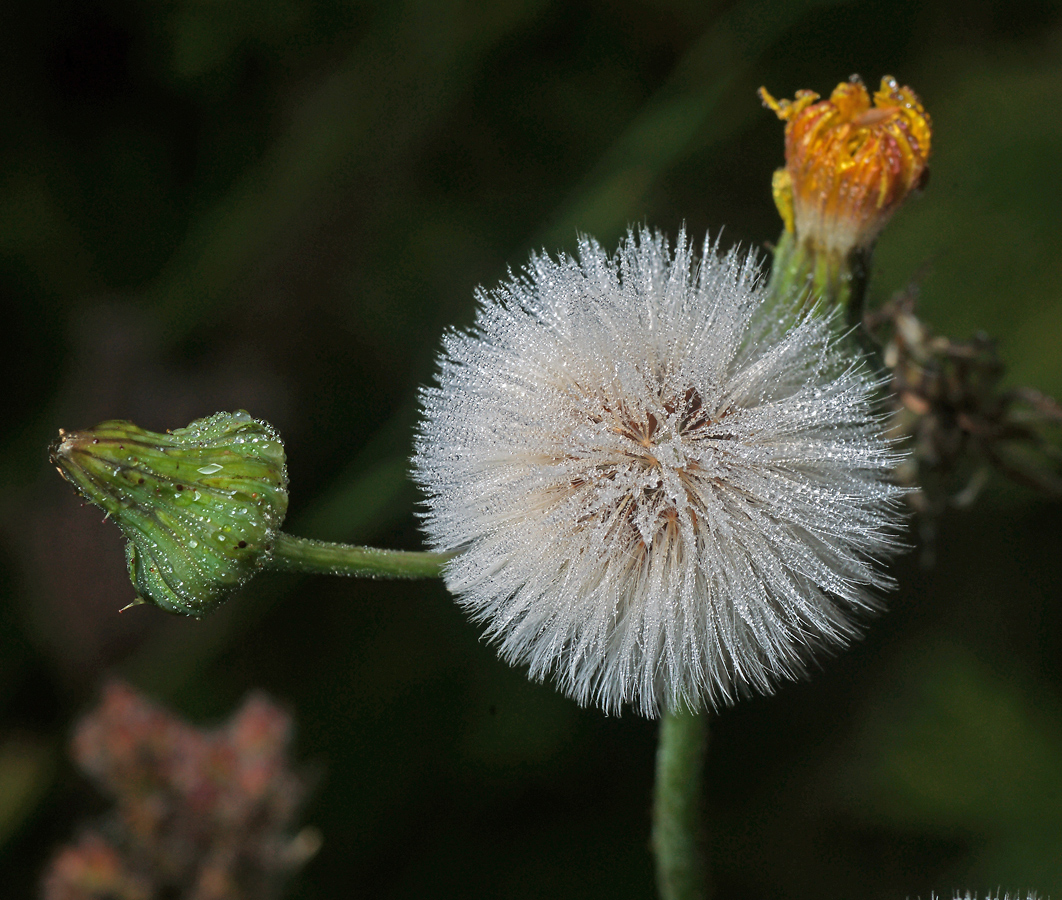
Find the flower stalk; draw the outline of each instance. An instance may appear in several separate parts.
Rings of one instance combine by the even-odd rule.
[[[428,552],[387,550],[371,547],[325,542],[278,533],[272,554],[265,564],[266,568],[283,571],[361,577],[411,579],[440,577],[442,568],[450,556],[446,554]]]
[[[839,306],[845,309],[848,325],[858,325],[862,315],[871,254],[869,249],[858,247],[844,253],[818,251],[797,239],[793,232],[783,231],[775,248],[769,287],[771,298],[786,300],[799,308],[819,298],[825,300],[828,306]]]
[[[653,813],[652,846],[655,858],[658,892],[661,900],[709,900],[708,867],[704,844],[703,803],[704,769],[708,738],[708,719],[706,714],[680,709],[666,712],[661,720],[656,762]]]

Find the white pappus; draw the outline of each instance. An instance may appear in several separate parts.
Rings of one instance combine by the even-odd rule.
[[[755,259],[707,242],[698,256],[682,232],[675,246],[645,229],[629,235],[612,257],[591,239],[580,239],[578,259],[535,255],[524,272],[491,291],[479,291],[475,326],[446,335],[435,387],[422,390],[423,413],[413,461],[414,477],[426,494],[423,525],[432,549],[458,554],[445,567],[446,584],[507,662],[527,666],[532,679],[552,678],[572,698],[615,714],[627,705],[650,717],[664,708],[715,708],[751,691],[770,692],[780,679],[799,675],[816,648],[844,644],[858,632],[859,613],[875,607],[874,593],[891,585],[877,564],[897,547],[902,490],[888,476],[900,457],[875,406],[880,382],[827,316],[767,314],[763,281]]]

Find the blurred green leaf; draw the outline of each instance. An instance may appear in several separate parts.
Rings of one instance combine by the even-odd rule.
[[[0,848],[4,847],[23,825],[25,820],[33,811],[51,785],[53,772],[56,763],[54,747],[44,741],[23,737],[8,737],[0,743]]]
[[[1062,208],[1062,123],[1056,102],[1062,79],[1062,61],[1052,47],[1024,54],[1001,46],[988,61],[975,50],[948,50],[928,59],[922,77],[931,90],[921,94],[933,118],[935,137],[929,184],[924,197],[909,204],[886,231],[875,254],[875,287],[880,294],[896,289],[928,267],[922,282],[922,312],[936,330],[959,339],[981,330],[999,340],[1012,383],[1028,383],[1051,394],[1062,394],[1062,240],[1058,211]]]
[[[894,662],[881,705],[870,707],[858,740],[858,762],[849,774],[866,803],[860,810],[861,819],[889,822],[893,827],[964,840],[970,844],[975,858],[970,873],[983,883],[1036,886],[1044,892],[1062,887],[1062,710],[1057,697],[1015,680],[1010,673],[996,671],[1003,660],[980,661],[971,650],[947,641],[909,650]]]

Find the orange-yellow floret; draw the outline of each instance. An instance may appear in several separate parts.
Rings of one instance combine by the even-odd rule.
[[[817,249],[845,253],[854,248],[869,248],[895,210],[924,177],[931,144],[931,120],[913,90],[886,76],[872,99],[863,83],[857,79],[838,85],[827,100],[819,101],[819,95],[809,90],[798,91],[794,100],[776,100],[762,87],[759,92],[764,104],[785,121],[785,168],[776,173],[773,186],[774,198],[787,228],[801,242],[809,242]]]

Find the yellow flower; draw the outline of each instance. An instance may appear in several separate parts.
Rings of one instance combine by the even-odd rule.
[[[785,139],[786,168],[776,171],[772,190],[787,231],[795,234],[797,241],[818,252],[847,254],[854,249],[869,249],[892,214],[912,190],[924,180],[931,143],[931,120],[913,91],[887,75],[872,100],[859,78],[837,85],[829,99],[819,102],[819,95],[809,90],[798,91],[794,100],[776,100],[762,87],[759,92],[764,104],[786,122]]]

